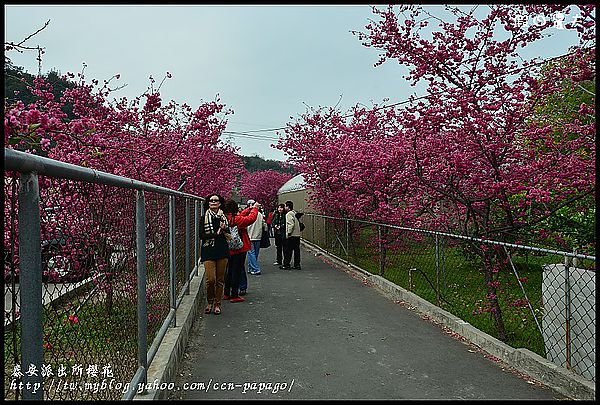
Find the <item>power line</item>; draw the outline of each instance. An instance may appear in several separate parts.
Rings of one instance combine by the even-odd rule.
[[[236,131],[224,131],[223,134],[229,134],[233,136],[238,136],[252,138],[259,140],[272,140],[276,141],[280,138],[275,138],[256,135],[254,133],[278,131],[287,129],[287,127],[282,127],[278,128],[271,128],[238,132]],[[376,111],[397,106],[400,105],[410,103],[421,99],[425,99],[434,96],[441,95],[448,92],[447,90],[436,92],[434,92],[427,95],[416,97],[411,97],[407,100],[400,101],[395,103],[374,108],[370,111]],[[530,65],[521,67],[497,76],[495,77],[504,77],[532,67],[541,65],[549,62],[558,59],[574,54],[577,50],[572,52],[543,60],[539,62],[533,63]],[[347,114],[340,118],[348,118],[353,116],[353,114]],[[582,48],[586,50],[590,50],[593,48]],[[299,124],[303,126],[307,124]]]
[[[277,141],[280,138],[250,134],[242,132],[230,131],[223,131],[223,135],[224,134],[235,137],[242,137],[259,140]]]
[[[253,130],[243,131],[243,133],[248,133],[263,132],[267,132],[281,130],[283,130],[287,127],[280,127],[280,128],[262,129],[257,130]]]

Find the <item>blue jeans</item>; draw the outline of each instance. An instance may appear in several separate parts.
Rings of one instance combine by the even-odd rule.
[[[250,273],[261,272],[258,262],[258,258],[260,249],[261,240],[251,241],[252,249],[248,253],[248,272]]]

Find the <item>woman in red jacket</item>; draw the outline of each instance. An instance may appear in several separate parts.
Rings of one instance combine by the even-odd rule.
[[[274,215],[274,212],[269,212],[266,222],[268,227],[268,231],[269,237],[274,237],[273,229],[272,224],[273,219]]]
[[[239,285],[241,274],[244,270],[244,265],[247,252],[251,250],[251,242],[246,228],[256,221],[260,204],[256,203],[242,211],[238,213],[238,204],[232,200],[226,200],[223,210],[228,220],[229,227],[237,226],[241,238],[243,242],[243,248],[236,250],[230,250],[230,257],[225,278],[224,294],[223,299],[228,299],[232,303],[245,301],[245,299],[239,296]]]

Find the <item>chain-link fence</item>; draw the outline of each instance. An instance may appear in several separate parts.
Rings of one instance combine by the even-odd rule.
[[[516,348],[526,348],[591,381],[595,381],[595,257],[586,255],[465,237],[451,234],[414,229],[307,213],[304,218],[305,228],[302,235],[304,239],[345,261],[374,274],[378,274],[468,322],[477,328]]]
[[[5,149],[4,214],[4,292],[5,296],[4,337],[4,399],[100,400],[132,398],[140,382],[145,382],[147,370],[168,327],[176,325],[175,312],[185,293],[189,293],[189,281],[196,273],[195,268],[199,256],[198,221],[202,214],[202,199],[149,184]]]

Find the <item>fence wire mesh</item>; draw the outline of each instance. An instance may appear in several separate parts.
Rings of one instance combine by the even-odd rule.
[[[41,230],[43,367],[40,371],[22,363],[21,335],[21,292],[19,283],[18,172],[5,172],[4,191],[4,278],[5,306],[4,327],[4,399],[23,399],[22,379],[25,374],[35,372],[43,377],[44,398],[54,400],[98,400],[121,399],[138,368],[138,325],[136,231],[136,191],[98,184],[39,176],[39,209]],[[146,228],[148,345],[153,342],[170,310],[170,262],[169,195],[146,192]],[[176,261],[176,292],[182,292],[186,260],[191,271],[195,265],[193,211],[189,217],[190,227],[186,229],[186,198],[175,197]],[[190,256],[186,259],[186,237],[191,247]]]
[[[147,239],[147,279],[146,294],[148,317],[148,342],[152,342],[160,330],[163,321],[169,313],[170,308],[169,285],[170,280],[169,245],[169,196],[153,193],[146,193]]]
[[[468,322],[477,328],[516,348],[526,348],[591,381],[595,381],[595,258],[586,256],[487,241],[470,241],[457,235],[449,236],[427,231],[399,229],[391,226],[311,214],[307,214],[303,238],[345,261],[387,279]]]

